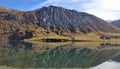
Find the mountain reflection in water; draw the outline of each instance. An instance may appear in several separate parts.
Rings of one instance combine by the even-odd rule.
[[[96,49],[92,49],[83,47],[77,47],[73,44],[65,45],[61,45],[55,46],[51,48],[48,43],[48,46],[44,46],[38,45],[37,46],[33,43],[25,42],[12,41],[8,41],[7,43],[3,42],[1,43],[0,52],[0,66],[4,66],[8,67],[19,68],[23,69],[24,68],[91,68],[96,69],[95,66],[97,66],[109,60],[116,61],[120,62],[120,48],[110,49],[99,49],[99,47],[101,47],[101,43],[99,44],[100,46],[96,47]],[[99,69],[98,67],[97,69]],[[105,45],[104,46],[105,48]]]

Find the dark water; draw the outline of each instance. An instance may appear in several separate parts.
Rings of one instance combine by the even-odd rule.
[[[72,43],[67,43],[69,44],[63,43],[53,43],[55,44],[49,43],[37,43],[39,44],[27,42],[11,41],[7,41],[5,42],[1,41],[0,54],[0,69],[31,69],[48,68],[71,68],[88,69],[119,69],[120,67],[120,46],[119,44],[111,43],[77,43],[78,44]],[[94,47],[94,48],[90,45],[92,44]],[[91,46],[88,46],[89,45]]]

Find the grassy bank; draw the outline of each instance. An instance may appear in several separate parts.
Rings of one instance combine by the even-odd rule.
[[[99,37],[96,33],[90,33],[86,34],[77,34],[72,36],[68,35],[70,36],[62,36],[54,34],[55,35],[49,35],[45,36],[47,35],[44,35],[40,36],[42,35],[35,37],[34,37],[30,39],[25,39],[25,41],[40,41],[50,39],[63,40],[72,41],[79,42],[119,42],[120,40],[120,39],[108,39],[110,40],[104,39],[100,39],[100,35]],[[105,33],[108,34],[111,36],[117,36],[115,35],[119,36],[120,34],[112,33],[114,34],[110,33]],[[74,36],[74,40],[72,39]],[[63,42],[64,42],[65,41],[63,41]]]

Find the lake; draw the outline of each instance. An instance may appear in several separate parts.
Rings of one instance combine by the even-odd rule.
[[[120,43],[118,42],[111,42],[113,43],[105,42],[107,43],[99,42],[59,42],[55,43],[53,42],[49,43],[43,42],[28,42],[10,41],[0,41],[1,46],[0,47],[0,69],[42,69],[47,68],[64,69],[68,68],[75,69],[119,69],[120,67]]]

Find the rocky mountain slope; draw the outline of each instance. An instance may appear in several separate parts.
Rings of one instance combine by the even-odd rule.
[[[0,35],[7,33],[8,34],[12,34],[18,31],[24,34],[24,31],[28,30],[33,31],[38,34],[40,34],[44,35],[49,33],[53,33],[61,35],[75,33],[75,34],[80,33],[98,32],[112,32],[112,33],[116,32],[120,32],[120,29],[113,25],[95,16],[84,12],[80,12],[73,10],[65,9],[61,7],[51,6],[47,7],[45,7],[32,11],[17,11],[9,9],[2,7],[0,7]]]
[[[114,20],[116,21],[112,21],[111,23],[116,26],[120,28],[120,20]]]
[[[20,29],[21,31],[25,29],[35,29],[33,28],[37,27],[36,22],[34,21],[36,21],[34,13],[30,12],[0,12],[0,30],[1,32],[0,33],[7,32],[9,33],[15,31],[16,29]]]
[[[47,27],[51,29],[51,30],[55,29],[59,30],[60,29],[68,30],[72,32],[76,32],[77,31],[86,33],[91,32],[96,32],[100,31],[107,32],[118,32],[119,30],[118,28],[101,19],[95,16],[84,12],[80,12],[73,10],[65,9],[61,7],[51,6],[47,7],[44,7],[40,9],[36,10],[35,11],[36,15],[38,19],[39,26],[42,27]]]

